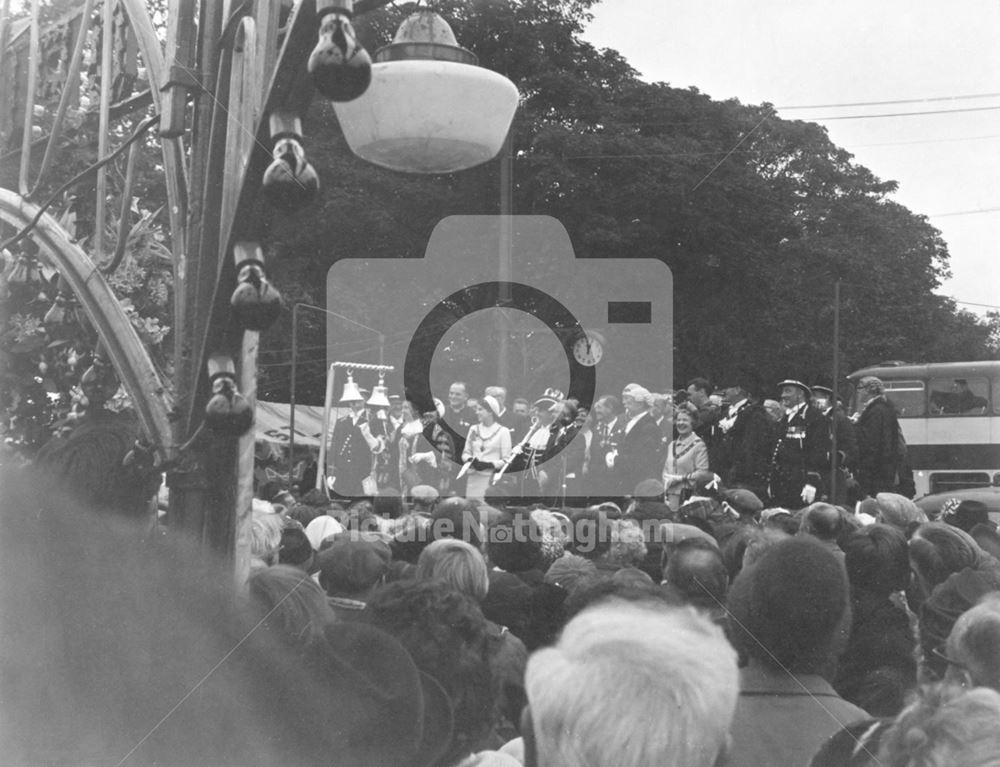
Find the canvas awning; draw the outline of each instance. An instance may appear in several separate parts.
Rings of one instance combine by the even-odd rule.
[[[255,424],[256,440],[260,442],[268,442],[286,445],[290,442],[289,422],[290,418],[290,405],[286,403],[277,403],[258,400],[256,404]],[[323,407],[296,405],[295,445],[318,449],[323,428]],[[339,414],[335,409],[331,413],[331,428]]]

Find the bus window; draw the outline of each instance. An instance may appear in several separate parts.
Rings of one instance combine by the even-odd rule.
[[[915,380],[885,380],[884,385],[884,395],[892,403],[900,417],[921,417],[925,415],[925,385],[923,381]]]
[[[992,407],[993,414],[1000,414],[1000,378],[992,380],[992,395],[993,409]]]
[[[982,377],[973,378],[933,378],[930,383],[930,414],[943,416],[950,415],[985,415],[988,405],[989,384],[987,379]]]

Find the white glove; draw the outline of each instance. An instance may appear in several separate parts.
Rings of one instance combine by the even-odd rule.
[[[814,486],[808,484],[804,486],[800,496],[802,501],[807,504],[813,503],[815,499],[817,490]]]
[[[614,450],[606,454],[606,465],[608,469],[613,469],[615,464],[615,460],[617,456],[617,450]]]
[[[674,485],[683,482],[684,478],[682,475],[670,474],[663,474],[663,483],[666,488],[669,488]]]

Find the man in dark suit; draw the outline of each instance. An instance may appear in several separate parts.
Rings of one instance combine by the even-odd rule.
[[[781,392],[781,401],[787,411],[780,424],[779,438],[772,455],[769,479],[769,489],[772,505],[794,510],[809,505],[823,494],[825,484],[823,478],[827,470],[830,440],[828,425],[821,413],[808,403],[812,391],[803,383],[796,380],[784,380],[778,384]]]
[[[717,427],[722,432],[720,454],[721,467],[718,471],[726,487],[745,487],[759,497],[766,497],[769,467],[774,445],[774,431],[769,417],[761,404],[751,397],[751,385],[735,375],[724,388],[727,408]]]
[[[883,382],[875,376],[866,376],[859,381],[858,388],[860,414],[857,421],[858,479],[862,496],[874,496],[881,492],[895,492],[897,476],[898,452],[897,440],[898,422],[894,409],[884,396]]]
[[[616,452],[610,453],[608,466],[613,469],[621,497],[631,495],[641,480],[659,478],[662,474],[662,466],[658,463],[660,454],[659,450],[662,437],[661,430],[649,413],[650,391],[637,384],[629,384],[623,391],[622,400],[625,410],[623,431]]]
[[[617,449],[623,426],[620,402],[614,395],[604,395],[593,404],[593,426],[589,449],[585,464],[585,479],[589,501],[593,504],[608,500],[617,494],[617,487],[614,483],[613,471],[608,467],[607,456]]]
[[[362,481],[372,470],[372,448],[365,434],[367,423],[367,416],[364,399],[359,395],[357,399],[346,401],[351,410],[350,414],[339,418],[335,424],[331,441],[330,458],[334,480],[333,492],[340,496],[353,498],[364,495]]]

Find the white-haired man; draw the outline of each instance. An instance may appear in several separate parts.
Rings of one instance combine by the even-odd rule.
[[[525,766],[568,767],[587,765],[641,766],[659,764],[681,767],[712,767],[725,749],[739,691],[736,655],[718,627],[692,609],[609,601],[583,611],[567,625],[557,646],[536,651],[527,664],[526,685],[529,705],[522,723],[522,732],[526,731]]]
[[[622,402],[625,409],[624,426],[616,451],[608,456],[608,467],[613,470],[617,485],[622,496],[631,495],[641,480],[660,478],[663,469],[660,448],[663,433],[649,412],[650,392],[642,386],[632,383],[625,387],[622,394]]]

